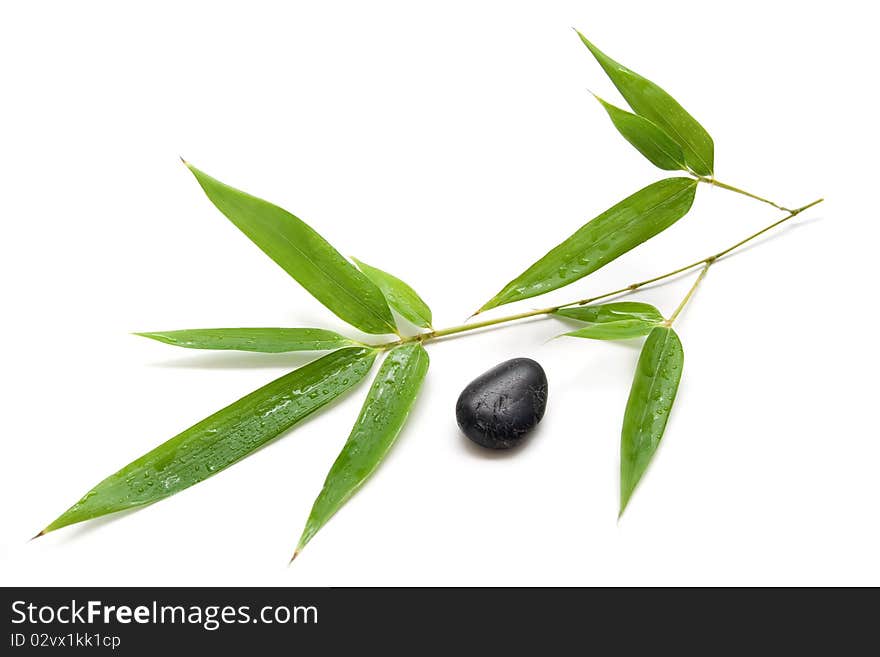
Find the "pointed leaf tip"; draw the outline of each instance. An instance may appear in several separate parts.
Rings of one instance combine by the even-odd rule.
[[[193,349],[230,350],[266,353],[279,353],[301,351],[328,351],[350,346],[363,346],[356,341],[329,330],[309,328],[238,328],[192,329],[135,333],[136,335],[174,346]]]
[[[663,170],[674,170],[689,171],[684,155],[680,146],[662,129],[651,121],[641,116],[628,112],[609,103],[594,93],[595,98],[605,110],[618,132],[637,150],[654,165]]]
[[[255,244],[319,301],[340,318],[364,332],[372,334],[391,334],[397,331],[389,306],[379,288],[341,254],[314,229],[296,216],[280,207],[225,184],[192,166],[188,167],[209,199],[221,212]]]
[[[661,326],[653,329],[644,344],[640,355],[626,407],[621,435],[620,454],[620,515],[625,511],[633,493],[652,460],[661,441],[676,397],[682,371],[684,358],[682,345],[673,328]]]
[[[701,124],[682,107],[675,99],[659,86],[616,61],[600,50],[582,34],[578,32],[580,38],[635,113],[651,122],[663,130],[682,150],[685,163],[691,171],[702,176],[712,176],[714,167],[714,143],[711,137]]]
[[[689,211],[695,196],[697,181],[691,177],[678,176],[664,179],[647,186],[621,201],[585,224],[568,238],[556,246],[509,283],[482,307],[480,311],[544,294],[574,282],[597,270],[671,226]]]
[[[43,530],[47,532],[112,513],[157,502],[206,479],[241,460],[353,388],[367,375],[377,354],[373,349],[351,347],[333,352],[276,379],[192,426],[106,478]],[[192,458],[195,449],[200,458]],[[159,485],[144,485],[145,481]]]
[[[332,466],[314,503],[299,541],[299,549],[303,548],[374,472],[394,444],[415,402],[429,366],[429,356],[422,345],[416,342],[399,346],[389,351],[377,374],[347,441]]]

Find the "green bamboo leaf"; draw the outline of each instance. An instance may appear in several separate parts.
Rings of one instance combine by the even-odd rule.
[[[327,355],[279,378],[240,399],[184,431],[121,469],[101,482],[46,528],[41,534],[69,525],[119,511],[153,503],[198,483],[240,460],[356,385],[368,372],[375,358],[375,351],[363,348],[345,348]]]
[[[679,103],[660,87],[610,58],[593,45],[584,35],[578,32],[579,37],[596,59],[635,113],[649,120],[664,130],[682,149],[686,163],[692,171],[699,175],[708,176],[713,175],[714,159],[714,144],[712,138],[706,131]]]
[[[567,285],[595,271],[666,229],[687,213],[693,202],[698,181],[685,177],[673,177],[656,182],[633,194],[587,223],[566,240],[554,248],[507,285],[477,312],[481,312],[501,305],[533,297]]]
[[[606,111],[617,129],[623,137],[654,165],[665,170],[688,170],[681,147],[669,137],[667,133],[646,118],[626,111],[608,103],[598,96],[594,96]]]
[[[655,324],[665,321],[662,313],[655,307],[649,304],[641,302],[612,302],[610,303],[563,308],[556,310],[554,314],[579,321],[591,323],[606,323],[630,320],[639,320],[646,323]]]
[[[379,288],[306,223],[284,209],[226,185],[192,166],[187,164],[208,197],[221,212],[261,249],[317,299],[343,320],[365,332],[373,334],[396,333],[393,317],[386,301]]]
[[[381,289],[389,304],[393,308],[402,316],[415,325],[424,328],[431,328],[432,318],[432,311],[413,288],[403,281],[396,277],[379,269],[370,266],[352,257],[352,259],[366,276]]]
[[[650,462],[662,438],[676,395],[682,371],[684,355],[681,343],[675,331],[668,327],[655,327],[645,341],[637,366],[624,417],[621,441],[620,476],[620,515],[624,511],[634,490]]]
[[[429,365],[428,355],[420,343],[410,343],[391,350],[382,364],[348,440],[330,470],[321,491],[315,501],[295,553],[294,558],[322,527],[345,503],[373,472],[391,447],[404,424],[416,398]]]
[[[623,321],[595,324],[563,334],[559,337],[565,336],[601,340],[625,340],[644,336],[649,334],[656,324],[651,324],[638,320],[621,320]]]
[[[639,302],[614,302],[604,304],[557,309],[554,314],[568,318],[589,323],[589,326],[563,334],[565,336],[604,340],[618,340],[629,339],[648,335],[653,328],[665,320],[661,312],[652,305]]]
[[[270,353],[277,353],[299,351],[311,351],[334,350],[338,348],[363,345],[330,330],[311,328],[214,328],[165,331],[161,332],[143,332],[134,334],[175,346],[194,349],[231,350]]]

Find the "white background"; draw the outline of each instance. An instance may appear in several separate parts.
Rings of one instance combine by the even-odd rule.
[[[876,19],[868,2],[743,2],[719,10],[703,2],[228,3],[7,2],[0,11],[0,136],[3,448],[0,463],[2,584],[409,585],[880,584],[876,339],[877,151]],[[512,277],[597,213],[662,175],[621,139],[587,89],[623,103],[570,27],[579,27],[606,52],[667,88],[705,125],[715,139],[717,177],[794,206],[824,195],[828,201],[764,241],[715,267],[677,325],[687,354],[683,383],[662,447],[620,524],[616,521],[619,430],[639,345],[549,339],[566,327],[557,320],[540,320],[435,344],[426,386],[398,443],[378,472],[288,569],[287,561],[328,468],[347,436],[367,386],[219,476],[149,508],[63,530],[30,543],[28,539],[103,477],[204,416],[305,361],[307,356],[189,352],[130,336],[130,331],[221,326],[319,326],[348,330],[216,212],[177,157],[181,155],[222,180],[282,205],[311,223],[341,250],[404,277],[432,304],[437,326],[457,325]],[[772,208],[721,190],[701,188],[692,212],[667,232],[585,280],[501,313],[589,296],[706,256],[782,216]],[[454,404],[461,387],[484,370],[515,355],[536,358],[551,381],[547,416],[524,449],[499,455],[473,448],[455,427]],[[693,279],[688,276],[636,296],[670,313]]]

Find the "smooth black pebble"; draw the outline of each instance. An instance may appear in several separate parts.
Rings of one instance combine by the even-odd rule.
[[[506,449],[516,446],[538,424],[545,412],[548,390],[548,382],[543,368],[536,361],[526,358],[516,358],[504,362],[484,373],[469,384],[462,392],[456,404],[456,416],[459,427],[470,440],[484,447],[496,449]]]

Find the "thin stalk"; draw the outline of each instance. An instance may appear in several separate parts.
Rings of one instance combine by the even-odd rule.
[[[697,282],[703,278],[708,267],[718,260],[771,230],[790,220],[806,210],[822,202],[825,199],[819,199],[794,210],[789,211],[788,215],[726,248],[714,254],[660,275],[591,297],[548,307],[469,324],[465,324],[423,333],[380,345],[369,345],[374,348],[384,350],[407,343],[418,341],[424,343],[433,340],[492,326],[543,315],[550,315],[562,308],[583,305],[636,290],[647,285],[670,278],[700,266],[705,268]],[[673,315],[669,321],[674,321],[683,305]],[[693,289],[685,300],[692,294]]]
[[[671,316],[667,320],[663,322],[664,326],[670,327],[674,322],[692,297],[699,285],[705,277],[710,267],[716,261],[712,260],[705,264],[699,275],[694,283],[680,303]]]
[[[722,182],[710,177],[697,176],[698,181],[737,193],[762,202],[770,205],[784,212],[793,212],[793,211],[770,200],[733,186]]]
[[[459,333],[504,323],[548,313],[555,311],[559,307],[549,307],[543,309],[528,311],[495,319],[487,320],[470,324],[465,324],[438,330],[429,333],[430,339],[434,339],[453,335]]]

